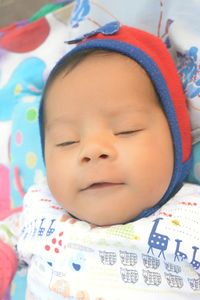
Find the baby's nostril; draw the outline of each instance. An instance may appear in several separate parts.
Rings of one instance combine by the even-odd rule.
[[[84,161],[87,162],[89,162],[91,159],[88,157],[84,157]]]
[[[107,154],[104,154],[100,155],[100,158],[106,159],[108,156]]]

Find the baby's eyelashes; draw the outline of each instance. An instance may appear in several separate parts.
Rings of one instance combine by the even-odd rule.
[[[135,132],[136,131],[130,130],[128,131],[124,131],[116,133],[114,134],[117,135],[122,135],[131,134]]]
[[[123,131],[115,133],[115,135],[129,135],[134,134],[138,132],[142,131],[142,129],[139,129],[135,130],[131,130]]]
[[[135,134],[143,130],[141,129],[137,129],[139,130],[133,130],[121,131],[113,134],[116,136],[122,135],[126,136]],[[56,147],[64,147],[79,143],[81,141],[67,141],[60,143],[56,144]]]
[[[63,142],[55,145],[58,147],[63,147],[72,145],[79,142],[80,141],[67,141]]]

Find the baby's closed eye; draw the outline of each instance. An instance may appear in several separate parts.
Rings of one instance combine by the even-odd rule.
[[[135,129],[133,130],[125,130],[114,133],[112,133],[116,136],[121,136],[119,135],[126,136],[133,135],[143,130],[144,129]],[[62,142],[56,144],[56,147],[64,147],[79,143],[81,141],[77,140],[71,140]]]
[[[80,141],[67,141],[60,143],[56,144],[57,147],[63,147],[72,145],[79,142]]]
[[[115,135],[129,135],[134,134],[138,132],[142,131],[142,129],[138,129],[136,130],[126,130],[115,133]]]

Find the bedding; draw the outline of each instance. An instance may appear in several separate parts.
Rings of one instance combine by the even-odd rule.
[[[49,6],[36,13],[30,20],[26,20],[11,25],[5,28],[0,29],[0,133],[1,131],[0,146],[0,212],[4,212],[22,205],[23,196],[31,181],[36,181],[40,179],[44,176],[44,169],[40,149],[39,133],[37,123],[37,112],[41,95],[45,80],[51,67],[67,50],[67,46],[63,42],[66,37],[67,25],[67,21],[73,8],[73,1],[64,2]],[[7,294],[6,299],[10,299],[22,300],[25,298],[26,276],[26,272],[24,268],[18,271],[12,284],[11,289]],[[63,7],[62,13],[58,11]]]
[[[94,1],[84,0],[68,1],[64,0],[43,8],[30,19],[15,23],[0,29],[0,212],[4,212],[22,205],[23,196],[30,185],[45,180],[45,170],[40,149],[39,130],[37,123],[39,105],[42,91],[47,77],[51,69],[58,59],[71,48],[65,41],[73,39],[106,23],[115,20],[146,30],[160,36],[165,42],[176,61],[186,94],[191,118],[193,141],[193,167],[187,180],[192,183],[200,184],[200,53],[200,35],[199,31],[200,25],[199,15],[200,9],[200,2],[193,0],[189,1],[173,0],[164,1],[154,0],[142,0],[138,3],[131,0],[122,1],[118,0],[98,0]],[[25,287],[25,268],[18,272],[7,297],[12,299],[23,300]]]

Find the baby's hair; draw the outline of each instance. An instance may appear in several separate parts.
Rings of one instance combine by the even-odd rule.
[[[40,109],[41,109],[40,113],[42,113],[42,127],[44,127],[45,123],[45,108],[46,100],[49,89],[58,76],[62,74],[63,72],[63,78],[66,76],[82,62],[89,56],[94,55],[103,55],[118,54],[119,56],[119,53],[111,50],[97,49],[91,48],[93,49],[88,49],[73,53],[72,55],[68,56],[69,55],[64,56],[56,66],[51,72],[48,78],[43,92]]]
[[[43,100],[45,100],[47,94],[50,87],[54,81],[59,75],[63,73],[63,77],[64,77],[72,71],[72,70],[89,56],[92,55],[107,55],[111,54],[116,53],[116,52],[109,50],[97,49],[91,48],[93,49],[88,49],[73,53],[72,55],[68,56],[67,55],[63,57],[50,74],[50,75],[46,83],[43,95]]]

